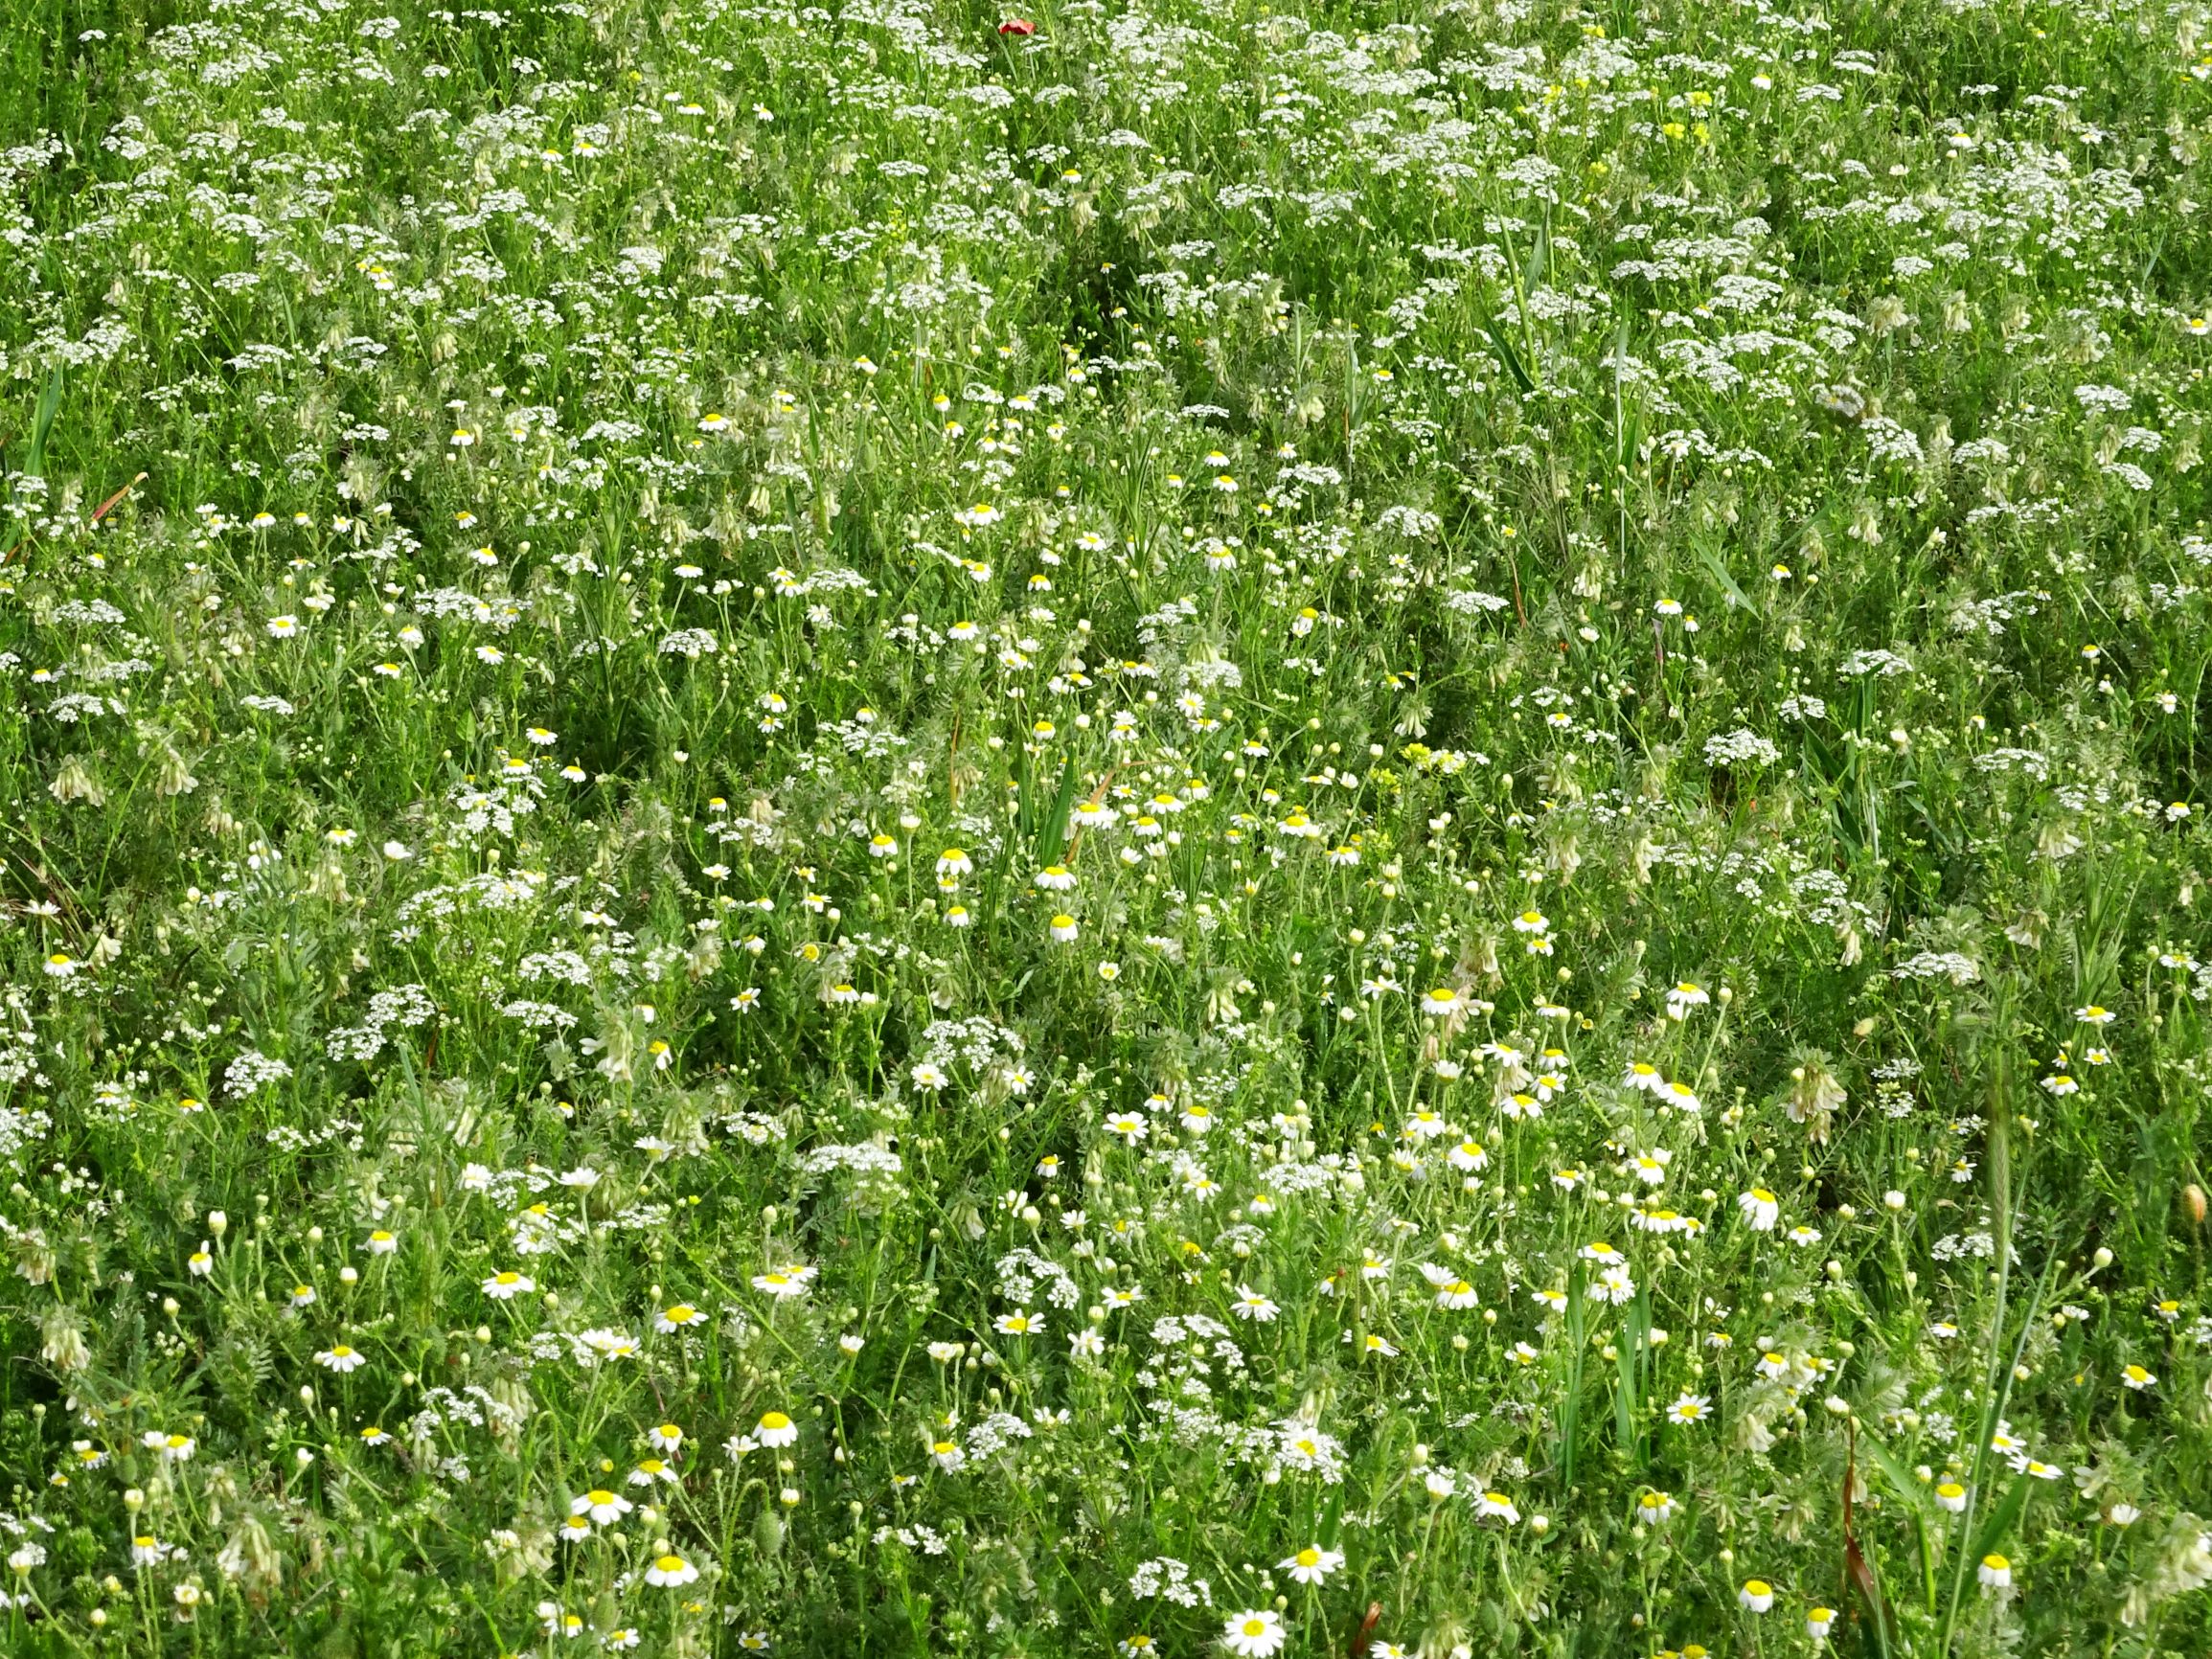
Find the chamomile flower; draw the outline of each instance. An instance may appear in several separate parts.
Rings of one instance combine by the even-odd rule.
[[[1288,1634],[1279,1615],[1270,1608],[1237,1612],[1224,1622],[1220,1642],[1238,1659],[1271,1659],[1288,1642]]]
[[[1678,1506],[1671,1494],[1655,1489],[1647,1489],[1638,1498],[1635,1513],[1635,1520],[1646,1525],[1662,1524],[1671,1519],[1677,1511]]]
[[[1479,1306],[1478,1294],[1468,1281],[1439,1267],[1428,1265],[1422,1270],[1434,1289],[1434,1302],[1438,1307],[1448,1310],[1466,1310]]]
[[[610,1490],[600,1489],[583,1493],[571,1500],[571,1515],[586,1517],[597,1525],[609,1526],[618,1523],[622,1516],[630,1512],[635,1507],[630,1500]]]
[[[1263,1324],[1273,1322],[1280,1312],[1279,1305],[1270,1298],[1247,1285],[1239,1284],[1236,1296],[1229,1306],[1237,1317],[1252,1322]]]
[[[769,1410],[761,1416],[754,1432],[761,1444],[773,1448],[787,1447],[796,1443],[798,1436],[797,1425],[787,1414],[779,1410]]]
[[[1710,1415],[1710,1397],[1682,1392],[1664,1409],[1667,1420],[1677,1425],[1691,1425],[1704,1421]]]
[[[1308,1585],[1320,1583],[1344,1565],[1346,1557],[1343,1552],[1325,1548],[1317,1544],[1310,1544],[1277,1564],[1280,1570],[1288,1573],[1295,1582]]]

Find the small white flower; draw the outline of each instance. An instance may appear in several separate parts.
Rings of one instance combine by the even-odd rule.
[[[1288,1643],[1288,1635],[1279,1615],[1271,1609],[1239,1611],[1225,1622],[1220,1641],[1239,1659],[1270,1659]]]
[[[1279,1306],[1272,1300],[1248,1285],[1240,1283],[1236,1298],[1231,1303],[1232,1311],[1242,1319],[1263,1324],[1274,1322],[1279,1312]]]
[[[1328,1576],[1343,1566],[1346,1558],[1342,1551],[1326,1549],[1314,1543],[1300,1550],[1278,1564],[1280,1570],[1287,1573],[1299,1584],[1315,1584],[1324,1581]]]
[[[783,1411],[771,1410],[763,1415],[756,1427],[755,1434],[762,1444],[769,1447],[780,1448],[794,1444],[798,1437],[797,1424]]]
[[[1476,1501],[1475,1510],[1478,1518],[1498,1518],[1509,1526],[1517,1525],[1521,1517],[1517,1509],[1507,1495],[1496,1491],[1484,1491]]]
[[[594,1489],[572,1499],[571,1515],[585,1516],[599,1525],[613,1525],[635,1507],[627,1498],[607,1489]]]

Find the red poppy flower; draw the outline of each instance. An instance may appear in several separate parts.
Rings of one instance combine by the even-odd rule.
[[[1032,21],[1020,18],[1015,18],[1002,22],[998,27],[998,33],[1002,35],[1010,35],[1025,37],[1035,35],[1037,25]]]

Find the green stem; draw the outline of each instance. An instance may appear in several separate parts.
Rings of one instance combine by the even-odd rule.
[[[1985,1391],[1985,1407],[1966,1499],[1956,1534],[1959,1541],[1951,1592],[1938,1652],[1949,1654],[1967,1579],[1975,1511],[1984,1487],[1990,1452],[2010,1380],[2010,1372],[2002,1372],[2004,1325],[2012,1251],[2009,1156],[2009,1053],[2005,1047],[2008,1006],[2000,997],[1994,1011],[1997,1048],[1991,1075],[1991,1112],[1987,1148],[1996,1261],[1995,1302],[1990,1329],[1990,1369]]]

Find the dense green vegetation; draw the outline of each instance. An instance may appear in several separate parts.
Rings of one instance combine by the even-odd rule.
[[[1065,5],[1029,18],[908,0],[784,9],[578,0],[454,11],[334,0],[20,0],[0,36],[0,1535],[8,1653],[1263,1655],[2199,1655],[2212,1643],[2212,1307],[2206,1307],[2206,723],[2212,26],[2202,6],[1614,4]]]

